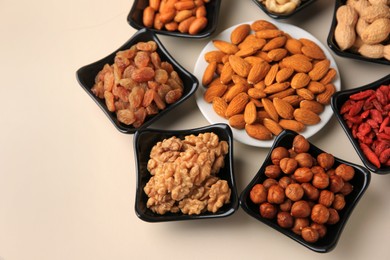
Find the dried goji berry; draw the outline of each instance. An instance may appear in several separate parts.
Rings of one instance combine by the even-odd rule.
[[[380,154],[379,159],[381,163],[383,163],[387,162],[390,157],[390,148],[389,148],[385,150]]]
[[[381,166],[380,161],[377,155],[371,150],[369,146],[363,143],[360,143],[360,146],[364,154],[368,160],[369,161],[378,168]]]
[[[390,127],[384,127],[384,131],[385,133],[390,135]]]
[[[363,121],[361,117],[359,116],[351,116],[347,114],[345,114],[344,117],[344,119],[352,122],[356,124],[360,124]]]
[[[376,142],[375,140],[375,147],[373,147],[375,154],[379,155],[378,156],[386,149],[390,148],[390,142],[386,141],[377,140]]]
[[[374,129],[379,128],[379,126],[378,122],[372,119],[368,119],[367,118],[366,123],[368,123],[371,127],[372,128]]]
[[[350,96],[350,99],[355,100],[360,100],[365,99],[369,97],[374,94],[375,94],[375,91],[370,89],[368,90],[362,91],[358,93],[354,94]]]
[[[373,99],[372,102],[372,103],[376,109],[377,110],[381,113],[384,112],[383,106],[382,105],[377,99]]]
[[[386,105],[388,102],[388,98],[386,94],[385,95],[379,87],[376,91],[376,97],[379,102],[383,105]]]
[[[358,128],[358,132],[363,136],[364,136],[371,132],[371,126],[367,123],[363,122],[365,123],[360,124]]]
[[[364,103],[364,102],[365,101],[361,100],[357,102],[352,105],[348,113],[350,116],[354,116],[358,114],[359,114],[363,107]]]
[[[355,101],[353,101],[349,99],[350,100],[348,100],[344,103],[340,109],[340,114],[343,114],[349,112],[349,111],[352,106],[354,102]]]
[[[370,115],[370,111],[368,110],[367,110],[363,112],[362,112],[360,116],[363,120],[364,119],[366,118]]]
[[[385,127],[389,124],[390,120],[390,117],[386,117],[382,122],[379,129],[379,132],[384,132]]]
[[[374,120],[379,124],[381,124],[383,120],[382,113],[380,111],[373,109],[371,109],[370,112],[370,117]]]
[[[387,134],[383,132],[381,133],[377,133],[377,138],[380,140],[386,140],[390,141],[390,135]]]

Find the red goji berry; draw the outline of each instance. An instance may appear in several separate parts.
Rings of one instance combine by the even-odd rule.
[[[367,123],[363,122],[363,123],[359,125],[358,130],[359,133],[363,136],[364,136],[371,132],[371,126]]]
[[[375,141],[375,146],[373,148],[376,155],[377,153],[378,157],[385,149],[390,148],[390,143],[386,141],[382,141],[379,140]]]
[[[372,102],[372,103],[376,109],[377,110],[381,113],[384,112],[383,106],[382,105],[377,99],[373,99]]]
[[[379,159],[381,163],[386,163],[390,157],[390,148],[389,148],[385,150],[380,154]]]
[[[381,133],[377,133],[377,138],[380,140],[385,140],[390,141],[390,135],[387,134],[383,132]]]
[[[363,143],[360,143],[360,148],[361,146],[362,151],[368,160],[370,162],[379,169],[381,165],[380,162],[380,161],[377,155],[371,150],[369,146]]]
[[[388,104],[388,99],[387,95],[384,94],[380,88],[379,87],[376,91],[376,97],[379,102],[384,106],[387,104]]]
[[[366,122],[367,123],[371,126],[371,128],[375,129],[379,128],[379,126],[378,122],[372,119],[367,119]]]
[[[390,135],[390,127],[384,127],[384,131],[385,133]]]
[[[360,100],[365,99],[369,97],[374,94],[375,94],[375,91],[370,89],[368,90],[362,91],[358,93],[354,94],[350,96],[350,99],[355,100]]]
[[[352,105],[348,113],[348,115],[353,116],[354,116],[358,114],[359,114],[363,107],[364,103],[364,102],[365,101],[361,100],[357,102]]]
[[[383,120],[382,113],[380,111],[373,109],[371,109],[370,112],[370,117],[374,120],[379,124],[381,124]]]
[[[360,116],[363,120],[364,119],[366,118],[370,115],[370,111],[368,110],[367,110],[363,112],[362,112]]]
[[[383,92],[384,95],[388,96],[390,93],[390,85],[382,85],[378,88]]]
[[[352,106],[354,102],[355,101],[353,101],[349,99],[350,100],[348,100],[341,106],[340,110],[340,114],[343,114],[349,112],[349,111]]]
[[[382,122],[379,129],[379,132],[383,132],[386,126],[388,126],[388,125],[390,121],[390,117],[386,117]]]

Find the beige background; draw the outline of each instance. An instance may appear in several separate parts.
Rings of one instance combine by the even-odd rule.
[[[250,217],[240,209],[230,217],[222,219],[151,224],[138,219],[134,213],[135,173],[133,147],[133,136],[119,133],[76,81],[75,72],[78,68],[106,56],[130,38],[136,31],[127,24],[126,18],[133,1],[72,0],[66,1],[20,1],[2,0],[0,4],[0,58],[1,62],[0,143],[0,260],[54,259],[279,259],[390,259],[389,237],[390,223],[390,176],[372,175],[371,185],[350,218],[336,248],[328,254],[315,253]],[[310,32],[325,44],[332,17],[334,1],[320,0],[294,17],[283,21],[300,27]],[[343,89],[356,87],[373,81],[389,73],[389,66],[349,60],[334,55],[340,71]],[[339,158],[362,164],[334,117],[323,130],[309,140]],[[239,193],[247,185],[259,168],[268,151],[234,142],[234,158],[236,179]],[[270,19],[251,1],[223,0],[216,34],[237,23],[259,19]],[[208,125],[192,98],[152,127],[158,128],[182,129]],[[192,72],[198,54],[209,40],[187,40],[160,36],[161,40],[179,62]]]

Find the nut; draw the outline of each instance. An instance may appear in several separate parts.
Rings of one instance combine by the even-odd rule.
[[[317,204],[313,206],[311,213],[311,219],[315,222],[319,224],[324,224],[328,221],[329,217],[329,212],[328,208],[321,204]]]
[[[335,197],[334,193],[328,190],[322,190],[319,197],[318,202],[326,207],[330,207],[331,206],[333,202]]]
[[[311,212],[311,208],[308,202],[304,200],[300,200],[293,203],[291,209],[291,214],[293,217],[300,218],[304,218],[310,216]]]
[[[315,187],[319,189],[324,189],[328,187],[329,183],[329,176],[325,173],[318,173],[313,175],[312,184]]]
[[[284,158],[288,158],[289,157],[289,153],[287,149],[285,147],[279,146],[272,150],[271,155],[271,160],[274,165],[278,165],[280,164],[280,160]]]
[[[300,184],[296,183],[292,183],[294,184],[289,184],[285,189],[285,193],[286,197],[292,200],[293,201],[297,201],[301,199],[302,199],[303,195],[304,195],[304,191]]]
[[[309,219],[307,218],[295,218],[294,224],[292,230],[295,234],[301,235],[302,231],[302,229],[310,225]]]
[[[310,226],[314,229],[319,233],[319,237],[322,238],[326,235],[327,231],[327,227],[323,224],[320,224],[313,222]]]
[[[319,238],[319,234],[317,230],[311,227],[307,227],[303,228],[301,233],[302,237],[306,242],[313,243],[317,242],[317,241]]]
[[[279,205],[279,209],[282,211],[287,212],[290,214],[289,212],[290,212],[292,204],[292,201],[290,199],[286,199],[283,203]]]
[[[331,169],[334,163],[334,156],[328,153],[322,153],[317,156],[317,161],[320,166],[326,170]]]
[[[309,183],[302,183],[301,185],[304,191],[304,195],[307,199],[311,201],[315,201],[318,200],[320,192],[320,191]]]
[[[266,166],[266,167],[264,172],[267,177],[271,178],[276,179],[280,176],[282,172],[279,166],[277,165],[270,165]]]
[[[276,204],[280,204],[284,202],[285,198],[285,194],[284,190],[281,186],[277,185],[272,185],[268,190],[268,194],[267,198],[268,202]]]
[[[293,227],[294,221],[293,217],[287,212],[279,212],[277,215],[277,221],[278,225],[284,228],[288,229]]]
[[[346,196],[352,192],[353,190],[353,185],[348,182],[344,182],[344,184],[340,191],[339,192],[345,196]]]
[[[344,183],[343,179],[339,176],[335,174],[329,176],[330,184],[329,188],[333,193],[337,193],[338,192],[343,188],[344,184]]]
[[[268,190],[272,185],[274,185],[278,184],[278,181],[272,178],[269,178],[264,181],[263,182],[264,187]]]
[[[265,202],[261,204],[259,208],[260,212],[260,215],[264,218],[271,219],[275,218],[276,214],[277,214],[277,210],[276,206],[268,202]]]
[[[340,218],[337,210],[333,208],[329,208],[328,211],[329,209],[329,218],[327,222],[326,223],[326,224],[331,225],[333,225],[339,222]]]
[[[304,153],[309,151],[310,145],[310,144],[305,137],[301,135],[298,135],[294,137],[293,142],[293,150],[297,153]]]
[[[263,184],[257,184],[251,189],[250,194],[250,198],[253,203],[258,204],[265,202],[267,199],[267,191]]]
[[[311,168],[313,164],[313,157],[308,153],[301,152],[303,153],[298,153],[294,158],[298,163],[299,167],[306,167]]]
[[[313,177],[313,174],[310,168],[305,167],[301,167],[297,169],[296,169],[293,176],[294,176],[295,180],[300,183],[306,183],[311,181]]]
[[[340,164],[335,170],[335,174],[339,176],[345,181],[350,181],[354,176],[355,172],[353,167],[345,164]]]
[[[280,167],[282,171],[286,174],[290,174],[294,172],[297,168],[298,167],[298,163],[295,159],[291,158],[282,158],[280,162]]]
[[[287,176],[284,176],[278,180],[280,181],[278,182],[281,187],[285,189],[287,186],[293,183],[295,183],[295,181],[291,178]]]
[[[344,195],[340,194],[336,194],[332,205],[333,208],[339,211],[343,209],[345,207],[346,203]]]

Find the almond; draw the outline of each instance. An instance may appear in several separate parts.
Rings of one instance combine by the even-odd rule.
[[[306,125],[314,125],[320,122],[321,120],[319,116],[315,113],[314,112],[307,109],[300,108],[296,109],[295,108],[294,114],[293,112],[295,120],[302,123]]]
[[[270,117],[266,111],[265,110],[261,110],[257,112],[257,120],[259,123],[263,123],[264,119],[266,118],[270,118]]]
[[[262,80],[267,74],[271,67],[267,62],[263,61],[253,65],[249,72],[247,80],[249,84],[255,84]]]
[[[288,119],[292,119],[294,118],[293,113],[294,113],[294,109],[292,105],[286,101],[282,99],[278,98],[274,98],[272,101],[275,108],[278,114],[281,118]]]
[[[296,92],[299,96],[306,100],[312,100],[316,97],[315,96],[311,91],[306,88],[300,88],[302,89],[297,89]]]
[[[266,86],[268,86],[272,84],[273,84],[273,83],[275,79],[279,69],[279,65],[277,64],[273,64],[275,65],[272,65],[270,69],[264,79],[264,82]]]
[[[325,105],[330,104],[331,99],[332,95],[336,92],[336,89],[334,85],[330,83],[325,85],[325,90],[324,92],[317,95],[315,100],[321,104]]]
[[[300,103],[300,108],[306,109],[312,111],[317,114],[318,114],[322,113],[324,109],[324,105],[323,105],[316,101],[312,100],[302,100]]]
[[[314,64],[313,68],[308,74],[313,81],[317,81],[321,79],[325,76],[328,71],[330,66],[330,62],[328,59],[324,59]]]
[[[336,77],[337,73],[335,69],[334,68],[330,68],[326,74],[320,81],[320,83],[324,84],[325,85],[329,83],[331,83],[332,80]]]
[[[205,70],[203,75],[202,82],[203,86],[206,86],[211,83],[214,77],[217,67],[217,62],[212,62],[210,63],[209,63]]]
[[[239,94],[247,91],[247,87],[246,85],[241,83],[238,83],[234,85],[227,90],[224,95],[223,98],[226,102],[231,102],[232,99]]]
[[[229,58],[229,62],[232,68],[235,73],[242,77],[247,77],[251,69],[251,65],[243,59],[239,57],[234,55],[230,55]]]
[[[288,53],[288,51],[286,49],[282,48],[277,48],[270,50],[267,55],[273,61],[279,61],[286,57]]]
[[[214,84],[207,88],[207,89],[204,94],[204,100],[209,103],[211,103],[215,97],[220,97],[224,94],[227,89],[227,86],[223,84]]]
[[[265,39],[261,39],[257,38],[254,34],[250,34],[252,35],[247,36],[244,41],[243,41],[238,45],[239,49],[243,49],[251,47],[255,48],[257,50],[261,49],[266,44],[266,40]]]
[[[247,48],[243,48],[239,50],[239,51],[234,54],[237,56],[242,57],[246,57],[252,55],[256,53],[258,49],[253,47],[245,47]]]
[[[260,124],[246,124],[245,127],[245,129],[248,135],[253,138],[260,140],[268,140],[272,139],[273,136],[271,132],[264,126]]]
[[[261,100],[250,97],[250,101],[254,103],[257,108],[263,108],[263,104],[262,104]]]
[[[224,64],[222,70],[221,69],[220,79],[222,84],[228,84],[232,79],[232,75],[233,77],[234,72],[229,62],[228,62]]]
[[[294,54],[294,55],[287,57],[282,60],[282,63],[284,67],[288,67],[292,68],[297,72],[302,72],[307,73],[311,70],[313,66],[309,59],[305,56],[300,54]]]
[[[236,74],[235,73],[232,77],[232,80],[234,84],[236,84],[240,83],[245,85],[245,86],[249,87],[249,85],[246,79],[246,78],[240,76]]]
[[[255,106],[254,102],[250,101],[251,102],[248,102],[245,108],[244,113],[244,119],[247,125],[248,124],[252,124],[256,121],[257,117],[256,104]]]
[[[257,63],[264,61],[266,61],[263,58],[255,56],[247,56],[249,57],[245,57],[244,60],[251,64],[253,66]]]
[[[238,114],[244,111],[245,108],[247,103],[249,102],[249,97],[246,93],[242,92],[234,97],[228,105],[227,109],[226,110],[225,116],[228,118],[236,114]]]
[[[276,136],[280,134],[283,130],[283,129],[278,123],[273,120],[269,118],[264,118],[263,120],[263,124],[270,132]]]
[[[269,51],[274,49],[283,47],[285,44],[287,40],[287,37],[285,36],[279,36],[270,40],[266,43],[262,49],[264,51]]]
[[[276,82],[281,83],[279,82],[283,82],[290,78],[290,76],[294,73],[294,69],[292,68],[281,68],[278,72],[276,76]]]
[[[264,39],[270,39],[281,36],[285,33],[284,32],[278,29],[263,29],[265,30],[256,31],[255,34],[257,38]]]
[[[261,100],[265,111],[266,111],[270,118],[277,122],[278,122],[279,118],[279,115],[274,106],[272,101],[270,99],[266,98],[262,98]]]
[[[306,127],[305,124],[302,123],[292,119],[293,120],[282,119],[277,123],[284,129],[290,130],[294,131],[298,133],[303,131]]]
[[[277,29],[277,27],[273,24],[272,23],[265,20],[256,20],[250,25],[252,30],[254,31],[258,31],[266,29]]]
[[[295,89],[299,89],[307,86],[310,82],[310,77],[305,73],[299,72],[294,75],[291,81],[291,87]]]
[[[260,99],[266,97],[267,94],[262,90],[261,89],[253,88],[249,88],[247,92],[250,97],[256,99]]]
[[[221,98],[220,97],[216,97],[213,99],[212,106],[213,108],[216,113],[220,116],[224,118],[225,118],[225,115],[228,104]]]
[[[226,54],[218,50],[214,50],[216,51],[210,51],[206,53],[205,53],[204,57],[206,62],[210,63],[213,62],[221,63],[222,61],[222,59]]]
[[[324,87],[326,86],[321,83],[317,81],[311,81],[307,87],[307,89],[311,91],[312,93],[316,95],[317,94],[324,92],[326,88]]]
[[[221,51],[226,54],[233,54],[239,51],[239,48],[235,45],[225,41],[221,40],[213,40],[213,43],[215,47]]]
[[[288,38],[284,47],[292,54],[299,54],[303,52],[301,52],[302,44],[299,40],[293,38]]]
[[[272,100],[274,98],[282,98],[292,95],[296,93],[296,90],[290,87],[288,87],[288,88],[284,90],[273,94],[268,96],[268,98]]]
[[[229,121],[229,125],[234,128],[239,129],[244,129],[246,124],[244,119],[244,115],[242,114],[238,114],[231,116],[228,121]]]
[[[295,107],[299,106],[300,102],[304,99],[298,95],[291,95],[289,96],[283,98],[281,98],[285,101],[289,103],[294,107]]]
[[[230,36],[231,42],[236,45],[242,42],[249,34],[251,29],[249,24],[244,24],[237,26],[232,32]]]
[[[298,40],[301,42],[302,42],[303,45],[301,49],[302,53],[310,58],[322,60],[322,59],[326,59],[326,57],[322,49],[314,42],[310,40],[305,38],[302,38]]]
[[[266,87],[264,90],[265,93],[267,94],[271,94],[280,92],[287,89],[290,85],[290,82],[285,82],[281,83],[275,83],[271,85]]]

